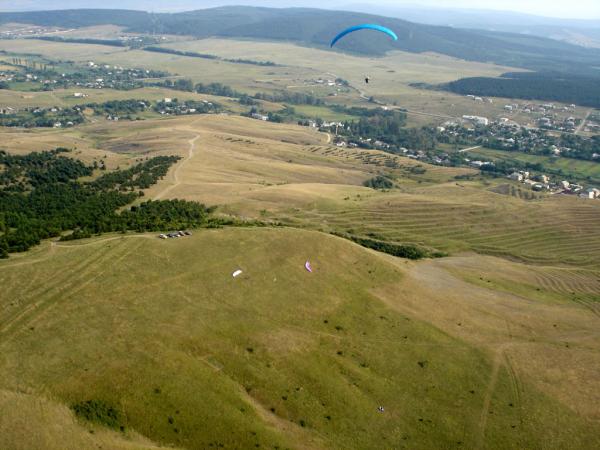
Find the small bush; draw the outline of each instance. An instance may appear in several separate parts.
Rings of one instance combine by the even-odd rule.
[[[375,189],[390,189],[394,186],[393,182],[389,179],[380,175],[364,182],[363,184],[365,187],[369,187]]]
[[[72,409],[78,417],[115,429],[125,430],[122,424],[122,418],[117,409],[101,400],[90,400],[78,403],[72,406]]]
[[[424,248],[410,244],[396,244],[373,239],[360,237],[346,234],[338,234],[338,236],[348,239],[364,247],[399,257],[416,260],[430,256],[429,252]]]

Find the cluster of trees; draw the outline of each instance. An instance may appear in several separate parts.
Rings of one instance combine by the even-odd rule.
[[[590,138],[586,138],[575,134],[562,134],[558,140],[557,145],[571,149],[567,152],[563,153],[564,156],[577,159],[595,160],[594,155],[600,154],[600,135],[596,135]]]
[[[345,105],[334,104],[328,107],[333,111],[342,114],[350,115],[358,117],[371,117],[385,114],[385,110],[382,108],[366,108],[353,106],[349,107]]]
[[[107,190],[132,191],[138,189],[147,189],[168,173],[169,167],[182,158],[176,156],[158,156],[131,167],[104,174],[89,184],[96,189]]]
[[[257,93],[253,96],[240,92],[229,86],[219,83],[212,83],[208,84],[200,83],[194,85],[191,79],[182,79],[172,80],[168,79],[151,85],[189,92],[195,92],[203,94],[233,98],[237,98],[241,105],[254,106],[258,104],[258,100],[280,103],[284,103],[298,105],[307,105],[320,106],[325,104],[322,99],[310,94],[295,92],[279,91],[271,93]],[[365,108],[354,108],[358,110],[371,111]]]
[[[48,109],[40,109],[20,111],[12,114],[8,114],[0,115],[0,126],[9,127],[38,128],[49,127],[53,127],[58,124],[61,126],[70,126],[83,123],[85,119],[79,108],[74,107],[72,108],[61,109],[53,108],[56,110]]]
[[[464,145],[469,146],[480,145],[499,150],[549,156],[553,155],[553,145],[561,149],[561,157],[594,161],[594,154],[600,154],[600,136],[587,137],[568,133],[563,133],[557,136],[540,129],[530,129],[522,128],[518,130],[507,129],[493,125],[488,127],[482,127],[468,128],[460,126],[453,126],[442,132],[436,133],[436,139],[441,142],[453,145]]]
[[[250,106],[254,106],[259,104],[259,102],[252,97],[246,94],[241,94],[243,95],[240,95],[238,100],[241,105]]]
[[[377,109],[359,111],[364,115],[357,120],[345,122],[342,128],[338,132],[364,148],[373,148],[373,142],[378,140],[390,146],[387,151],[397,153],[403,147],[419,150],[433,150],[437,143],[435,130],[426,127],[421,129],[411,128],[406,128],[406,114],[400,111]]]
[[[379,175],[366,181],[362,184],[366,187],[369,187],[373,189],[377,189],[382,190],[389,189],[393,188],[394,184],[390,179],[384,176]]]
[[[261,100],[278,103],[286,103],[298,105],[308,105],[319,106],[324,104],[322,99],[313,95],[300,92],[277,91],[279,92],[267,93],[257,93],[252,97],[257,100]]]
[[[78,86],[91,88],[100,86],[123,90],[130,90],[144,87],[143,78],[163,78],[170,75],[167,71],[149,70],[138,68],[121,68],[98,66],[81,66],[70,63],[60,63],[60,69],[56,68],[57,64],[46,62],[36,62],[17,58],[16,61],[20,63],[14,65],[25,69],[14,76],[14,83],[31,83],[32,79],[40,85],[31,90],[51,90],[55,88],[67,88]]]
[[[64,148],[49,152],[35,153],[23,156],[0,154],[2,184],[0,188],[0,256],[5,257],[11,252],[25,251],[47,238],[59,236],[67,231],[73,231],[68,240],[105,232],[133,230],[141,231],[188,228],[206,226],[217,226],[223,221],[210,217],[212,209],[198,203],[178,200],[166,201],[150,201],[122,212],[118,211],[142,195],[137,189],[147,188],[166,174],[169,168],[178,158],[166,156],[154,158],[127,169],[105,174],[94,181],[85,183],[78,181],[79,177],[90,175],[93,170],[79,161],[63,156]]]
[[[471,95],[550,101],[566,103],[572,103],[584,106],[600,108],[600,78],[598,77],[558,74],[550,72],[524,72],[520,73],[506,73],[499,78],[483,77],[474,77],[462,79],[438,86],[442,89],[464,95],[473,94]]]
[[[161,101],[156,104],[154,108],[156,112],[167,114],[165,113],[178,115],[187,114],[206,114],[219,112],[222,108],[220,104],[213,102],[191,100],[181,101],[175,98],[169,102]]]
[[[398,257],[416,260],[431,257],[437,257],[446,256],[439,252],[431,252],[424,248],[413,244],[397,244],[370,238],[357,236],[350,234],[343,234],[333,233],[336,235],[350,240],[364,247],[392,255]]]
[[[246,94],[244,94],[235,90],[229,86],[225,85],[221,83],[213,83],[207,84],[199,83],[195,85],[194,89],[197,93],[201,93],[211,95],[228,97],[233,98],[239,98]]]
[[[151,101],[134,99],[130,99],[126,100],[114,100],[101,103],[90,103],[85,106],[92,109],[96,115],[104,115],[117,116],[125,118],[131,118],[130,115],[145,111],[151,103]]]
[[[123,429],[124,420],[117,408],[100,400],[90,400],[78,403],[71,406],[71,408],[77,416],[91,422],[97,423],[114,429]]]
[[[600,178],[593,175],[584,176],[575,170],[572,171],[568,168],[564,168],[542,162],[528,162],[510,158],[497,160],[492,164],[482,166],[480,169],[483,173],[495,176],[505,176],[517,170],[522,170],[548,174],[560,179],[576,180],[580,180],[584,179],[591,184],[600,184]]]
[[[272,67],[277,66],[277,64],[271,61],[259,61],[247,59],[242,59],[238,58],[236,59],[223,59],[224,61],[232,63],[254,65],[266,67]]]
[[[7,191],[18,191],[23,192],[28,189],[40,187],[45,184],[64,183],[82,177],[92,175],[92,168],[87,166],[78,160],[62,156],[70,150],[63,148],[58,148],[51,151],[30,153],[26,155],[12,155],[0,150],[0,165],[3,169],[0,173],[0,189]]]
[[[190,92],[194,92],[194,82],[190,79],[178,78],[180,79],[172,80],[168,79],[163,82],[162,86],[170,89],[183,91]]]

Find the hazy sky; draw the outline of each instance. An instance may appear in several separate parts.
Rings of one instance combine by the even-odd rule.
[[[380,0],[376,2],[367,1],[363,3],[374,3],[383,4],[391,6],[402,4],[412,4],[453,8],[492,9],[496,9],[514,11],[554,17],[565,18],[600,19],[600,0],[427,0],[417,1]]]
[[[159,11],[170,10],[186,10],[217,6],[224,4],[252,4],[258,6],[301,6],[320,7],[334,9],[354,4],[371,5],[376,5],[389,8],[405,6],[427,6],[448,9],[460,8],[471,9],[493,9],[526,13],[545,16],[563,18],[600,19],[600,0],[329,0],[325,2],[316,0],[139,0],[105,0],[101,2],[90,0],[0,0],[0,10],[29,10],[33,9],[90,8],[127,8]]]

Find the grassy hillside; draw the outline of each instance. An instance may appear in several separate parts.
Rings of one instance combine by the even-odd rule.
[[[128,27],[130,31],[145,33],[182,34],[203,38],[214,36],[294,41],[313,46],[326,47],[339,30],[358,23],[376,22],[393,29],[400,38],[396,43],[377,33],[362,33],[348,37],[339,43],[338,49],[365,54],[382,55],[391,50],[402,50],[416,53],[435,52],[467,60],[482,61],[493,61],[499,64],[542,70],[550,69],[571,72],[583,72],[598,75],[596,63],[600,55],[600,51],[543,38],[516,34],[499,34],[487,32],[417,24],[406,21],[361,13],[297,8],[281,9],[246,7],[223,7],[176,14],[153,14],[141,12],[100,10],[80,10],[0,14],[0,23],[18,22],[57,26],[68,28],[109,24]]]
[[[373,237],[392,242],[411,242],[451,252],[470,250],[497,255],[504,255],[538,263],[557,263],[595,267],[600,263],[600,236],[597,232],[600,214],[600,204],[575,198],[542,197],[539,201],[528,201],[496,193],[493,188],[507,180],[476,179],[472,181],[455,180],[457,176],[477,173],[471,169],[434,166],[377,151],[331,147],[327,145],[327,135],[290,125],[267,124],[244,118],[210,116],[197,119],[189,118],[113,125],[99,124],[78,128],[77,133],[85,141],[98,134],[103,137],[95,144],[103,151],[138,154],[163,154],[175,150],[186,159],[178,166],[177,177],[171,174],[166,183],[151,190],[147,195],[195,200],[208,205],[221,205],[221,211],[246,217],[279,220],[301,227]],[[361,183],[381,173],[394,180],[397,188],[384,193],[363,187]],[[11,142],[23,140],[19,135],[9,134],[5,144],[10,149]],[[189,141],[197,137],[191,148]]]
[[[314,233],[289,230],[219,230],[200,232],[186,240],[162,241],[150,236],[103,238],[73,245],[51,245],[21,259],[0,263],[4,302],[0,310],[0,403],[20,412],[0,418],[0,445],[4,448],[26,448],[28,439],[43,427],[49,448],[85,448],[108,442],[139,449],[154,444],[190,448],[303,448],[307,449],[452,448],[586,448],[598,438],[597,427],[523,378],[516,389],[510,371],[494,362],[483,349],[427,323],[418,313],[399,312],[410,303],[396,300],[396,294],[413,276],[397,265],[343,240]],[[90,401],[99,414],[96,422],[73,417],[74,406]],[[66,424],[74,431],[57,442],[56,431]],[[305,260],[311,260],[315,273],[304,271]],[[239,267],[245,273],[235,280],[230,273]],[[101,412],[108,408],[115,410],[113,421]],[[32,404],[46,412],[41,416]]]
[[[600,207],[598,202],[568,197],[543,197],[533,201],[501,194],[497,187],[508,181],[476,178],[472,181],[456,180],[456,176],[476,174],[472,169],[434,166],[377,151],[338,148],[327,145],[328,136],[293,125],[280,125],[237,117],[210,116],[113,124],[97,123],[70,130],[23,133],[13,131],[5,133],[2,148],[9,150],[31,151],[46,142],[67,142],[77,145],[86,162],[107,155],[111,167],[153,155],[176,154],[184,158],[162,183],[148,190],[147,198],[182,198],[220,207],[220,211],[238,216],[277,221],[300,227],[373,238],[394,243],[413,243],[452,253],[468,251],[511,257],[534,263],[559,264],[597,268],[600,263],[600,234],[598,230]],[[396,188],[388,192],[378,191],[362,186],[364,182],[381,174],[393,180]]]
[[[491,191],[502,181],[479,178],[473,169],[432,166],[381,152],[333,147],[330,136],[301,127],[230,116],[200,116],[113,123],[102,121],[64,130],[1,130],[2,148],[20,154],[60,144],[78,148],[70,155],[88,162],[105,160],[109,169],[124,168],[148,156],[174,154],[183,158],[158,185],[146,190],[146,199],[186,198],[220,206],[218,212],[268,221],[280,220],[305,230],[286,228],[204,230],[177,241],[142,234],[108,235],[71,243],[46,242],[31,251],[0,262],[0,409],[12,413],[0,415],[0,448],[21,449],[162,448],[379,449],[383,448],[582,449],[598,446],[600,389],[599,302],[600,208],[597,202],[546,198],[530,202]],[[415,263],[366,250],[350,242],[315,230],[346,233],[394,243],[415,243],[456,253],[473,250],[506,258],[469,254]],[[387,192],[363,187],[364,182],[378,175],[390,177],[395,186]],[[143,90],[144,95],[171,95],[167,90]],[[68,93],[55,93],[57,98],[69,103]],[[236,268],[244,271],[238,279],[230,276]],[[454,179],[462,175],[476,176],[470,181]],[[315,272],[303,269],[309,259]]]

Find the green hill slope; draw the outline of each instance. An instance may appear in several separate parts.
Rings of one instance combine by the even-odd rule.
[[[155,444],[197,449],[224,448],[376,449],[480,448],[586,448],[596,431],[564,406],[525,385],[515,394],[508,371],[491,361],[485,353],[412,316],[403,315],[389,308],[374,292],[392,291],[405,277],[396,264],[343,240],[317,233],[280,229],[202,231],[186,239],[162,241],[152,236],[107,237],[73,245],[57,245],[0,264],[4,300],[0,307],[0,405],[9,405],[16,413],[0,416],[0,448],[22,448],[23,438],[44,429],[50,443],[66,421],[79,428],[47,448],[92,448],[70,441],[90,429],[92,443],[106,442],[108,433],[118,449],[129,439],[131,448],[144,448],[142,437]],[[31,403],[42,405],[48,413],[39,415]],[[315,271],[309,274],[303,266],[308,258]],[[245,272],[235,280],[230,274],[239,267]],[[63,405],[81,414],[77,422]]]

